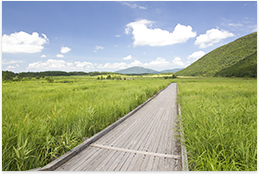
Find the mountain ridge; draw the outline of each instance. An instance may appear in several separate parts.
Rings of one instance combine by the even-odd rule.
[[[152,69],[146,68],[139,66],[136,66],[132,67],[116,71],[114,71],[114,73],[129,74],[145,74],[154,73],[152,74],[167,73],[171,72],[173,73],[178,71],[182,68],[169,69],[161,71],[157,71]]]
[[[176,72],[176,75],[185,76],[214,76],[219,72],[222,70],[232,66],[236,64],[242,60],[248,57],[257,51],[257,32],[254,32],[239,38],[234,41],[213,50],[207,54],[205,55],[195,62],[191,64],[191,65],[180,71]]]

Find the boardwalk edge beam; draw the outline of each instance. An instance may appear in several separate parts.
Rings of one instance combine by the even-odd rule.
[[[113,129],[125,120],[136,112],[154,98],[160,93],[167,88],[170,84],[168,86],[163,89],[159,91],[153,96],[146,101],[130,112],[126,115],[115,122],[96,134],[91,137],[83,142],[79,145],[67,152],[63,155],[51,162],[45,166],[41,168],[37,168],[36,171],[48,171],[52,171],[56,169],[60,166],[65,163],[73,157],[89,146],[103,136]],[[33,170],[35,171],[36,170],[32,169]]]
[[[188,160],[187,154],[187,150],[183,143],[185,142],[184,134],[183,130],[183,126],[182,124],[181,119],[179,116],[180,129],[181,147],[181,152],[182,166],[182,170],[185,171],[189,171]],[[181,116],[181,110],[179,102],[177,105],[178,109],[178,115]],[[178,88],[177,86],[177,93],[179,93]]]

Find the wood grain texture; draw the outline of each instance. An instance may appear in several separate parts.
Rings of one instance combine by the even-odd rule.
[[[172,83],[164,90],[159,93],[156,97],[151,100],[125,120],[97,140],[91,145],[87,147],[69,160],[57,168],[56,171],[170,171],[181,170],[181,145],[176,137],[180,134],[176,131],[177,111],[177,83]]]

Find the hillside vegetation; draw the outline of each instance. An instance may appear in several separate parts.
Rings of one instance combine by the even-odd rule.
[[[247,35],[236,40],[230,43],[220,47],[212,51],[201,58],[186,68],[182,70],[177,72],[176,75],[187,76],[200,76],[198,75],[205,76],[223,75],[225,74],[219,73],[219,72],[224,69],[231,67],[233,72],[233,68],[239,68],[239,70],[241,70],[240,66],[241,64],[240,60],[248,59],[245,61],[248,61],[252,59],[247,57],[253,56],[257,58],[257,56],[255,52],[257,51],[257,32],[254,32],[254,33]],[[247,64],[251,64],[247,62],[245,63]],[[233,65],[237,64],[237,66]],[[238,65],[239,62],[239,67]],[[242,69],[245,70],[247,69]],[[245,74],[247,73],[242,73]]]
[[[236,64],[220,71],[215,74],[215,76],[232,77],[230,76],[241,77],[257,77],[257,50],[256,52],[244,59],[240,61]]]

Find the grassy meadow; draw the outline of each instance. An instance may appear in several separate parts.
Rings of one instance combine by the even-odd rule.
[[[129,77],[130,80],[97,80],[96,76],[92,77],[88,76],[75,76],[73,77],[53,77],[54,83],[49,83],[44,79],[33,79],[25,81],[6,83],[2,83],[2,170],[27,170],[43,166],[50,162],[57,157],[61,155],[83,142],[84,137],[90,137],[117,120],[132,110],[169,84],[173,79],[143,78]]]
[[[135,108],[163,88],[172,82],[177,82],[179,91],[178,100],[181,106],[181,116],[186,140],[185,144],[188,152],[189,168],[193,170],[209,171],[214,170],[257,170],[257,79],[229,78],[200,78],[189,77],[173,79],[165,79],[157,75],[151,76],[145,75],[137,77],[131,76],[126,80],[97,80],[97,76],[54,77],[54,83],[49,83],[44,79],[34,79],[18,82],[2,83],[2,170],[27,170],[43,166],[64,153],[81,143],[85,137],[90,137],[106,127]]]
[[[181,117],[183,124],[186,142],[185,142],[188,153],[189,166],[190,170],[199,171],[257,171],[257,79],[221,78],[199,78],[193,79],[178,80],[178,87],[179,91],[178,100],[181,106]]]

